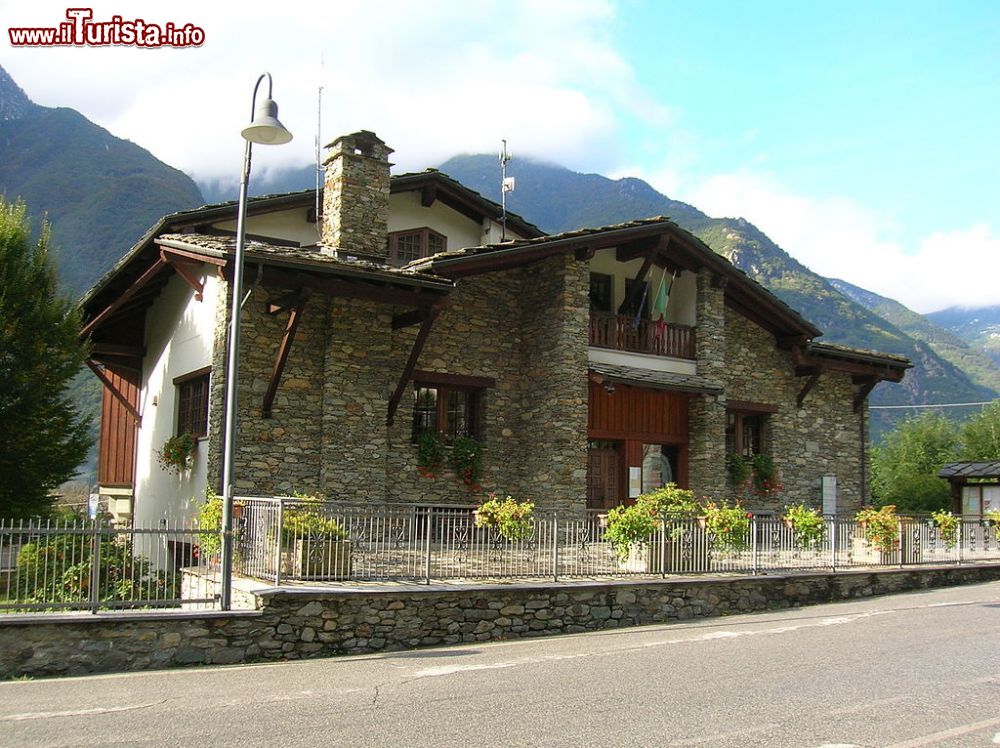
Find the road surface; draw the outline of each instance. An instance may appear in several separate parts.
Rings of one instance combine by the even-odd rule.
[[[351,746],[769,746],[818,748],[822,746],[988,746],[1000,744],[1000,582],[798,609],[625,630],[378,655],[286,663],[0,683],[0,745]]]

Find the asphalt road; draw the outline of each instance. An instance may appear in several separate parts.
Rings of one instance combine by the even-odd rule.
[[[60,746],[125,745],[276,746],[778,746],[818,748],[822,746],[987,746],[1000,744],[1000,582],[793,610],[618,631],[381,655],[265,665],[0,683],[0,744]]]

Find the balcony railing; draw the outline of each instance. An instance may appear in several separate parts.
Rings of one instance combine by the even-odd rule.
[[[657,322],[643,319],[636,326],[634,317],[595,312],[591,312],[589,341],[591,346],[623,351],[667,356],[692,360],[696,360],[695,328],[681,325],[666,324],[661,332]]]

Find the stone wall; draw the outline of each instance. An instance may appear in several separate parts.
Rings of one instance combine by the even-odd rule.
[[[689,407],[689,486],[699,496],[723,496],[726,492],[725,445],[725,399],[702,395],[691,399]],[[710,270],[701,270],[697,279],[696,311],[697,325],[697,362],[699,375],[714,383],[721,384],[726,380],[726,312],[724,304],[724,289],[715,286]]]
[[[522,298],[524,376],[520,417],[524,494],[533,498],[540,507],[583,513],[586,506],[588,396],[589,292],[589,266],[584,262],[576,261],[571,253],[550,258],[525,269],[526,277]]]
[[[769,415],[765,439],[785,488],[780,494],[768,497],[748,496],[748,503],[757,508],[779,510],[789,503],[803,501],[813,506],[821,506],[821,476],[837,475],[839,494],[838,510],[855,511],[867,498],[862,492],[863,440],[867,440],[867,431],[863,429],[863,414],[852,412],[856,389],[849,374],[825,372],[807,395],[801,408],[796,407],[796,398],[808,379],[796,376],[791,353],[776,346],[773,335],[731,310],[726,310],[726,365],[723,380],[728,400],[749,401],[777,406],[778,412]]]
[[[388,305],[312,294],[305,306],[269,418],[263,418],[262,405],[288,314],[267,315],[265,303],[287,293],[281,288],[257,288],[243,311],[239,400],[240,430],[236,463],[238,495],[279,495],[300,491],[343,501],[477,504],[490,489],[537,501],[539,508],[583,510],[586,490],[587,357],[587,266],[569,256],[554,257],[527,267],[463,279],[432,328],[417,364],[417,370],[495,379],[496,385],[483,391],[482,432],[486,478],[481,489],[471,489],[446,470],[434,480],[421,477],[417,469],[417,446],[412,439],[412,381],[404,392],[393,425],[387,425],[388,403],[416,338],[418,326],[392,331],[391,316],[403,310]],[[216,377],[212,395],[213,413],[223,413],[224,377]],[[217,346],[224,352],[226,315],[220,316]],[[213,422],[213,444],[221,444],[221,417]],[[224,354],[215,365],[224,372]]]
[[[0,617],[0,677],[70,675],[99,672],[148,669],[194,664],[227,664],[377,652],[609,629],[797,606],[943,586],[1000,580],[1000,564],[724,579],[720,578],[563,584],[484,585],[473,587],[391,587],[361,591],[276,591],[261,598],[259,610],[246,612],[180,614],[120,614]]]

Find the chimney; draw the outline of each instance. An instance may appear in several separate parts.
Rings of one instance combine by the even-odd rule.
[[[327,250],[353,252],[387,258],[387,230],[390,187],[390,164],[387,157],[394,151],[372,132],[364,130],[336,138],[330,145],[326,161],[322,232],[322,243]]]

